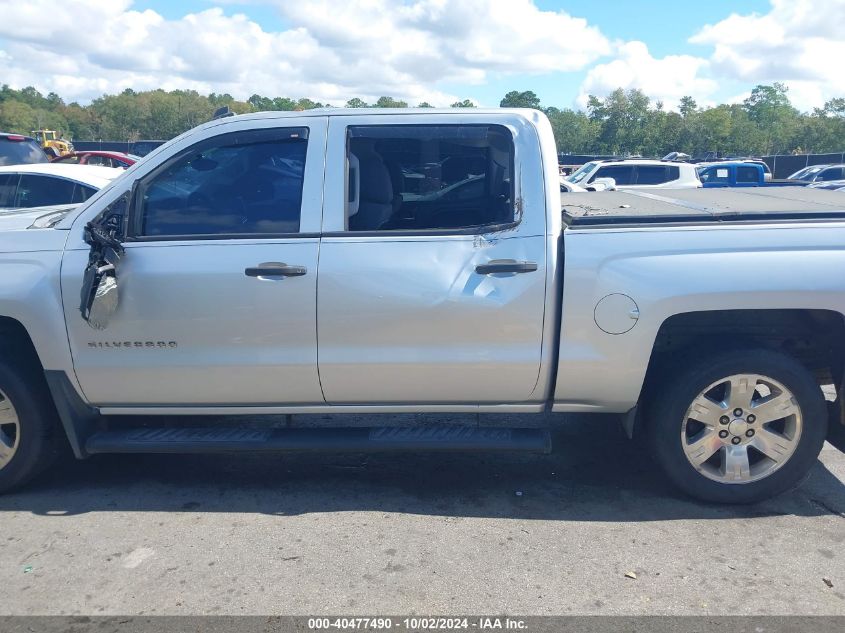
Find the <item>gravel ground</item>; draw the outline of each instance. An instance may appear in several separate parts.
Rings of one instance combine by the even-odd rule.
[[[552,455],[474,454],[238,456],[101,456],[81,462],[66,458],[24,491],[0,497],[0,614],[344,614],[460,614],[464,613],[741,615],[746,614],[845,615],[845,456],[827,444],[809,479],[797,490],[753,507],[712,506],[691,501],[669,487],[636,445],[624,439],[614,417],[576,417],[566,419],[554,433],[556,451]]]

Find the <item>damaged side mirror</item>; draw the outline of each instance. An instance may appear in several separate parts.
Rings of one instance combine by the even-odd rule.
[[[80,314],[92,329],[104,330],[119,306],[117,272],[118,264],[124,252],[120,239],[123,231],[123,223],[130,196],[129,192],[111,204],[101,216],[85,226],[84,239],[91,247],[88,264],[84,273],[81,293]]]
[[[99,330],[105,329],[118,306],[119,298],[117,280],[114,266],[109,264],[98,268],[90,268],[86,269],[82,287],[83,302],[81,309],[83,319],[94,329]]]

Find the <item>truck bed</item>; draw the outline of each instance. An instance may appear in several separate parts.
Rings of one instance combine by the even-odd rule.
[[[845,220],[845,192],[841,192],[800,187],[743,188],[626,190],[582,193],[560,193],[564,224],[571,228],[608,226],[612,227],[663,224],[684,224],[717,222],[773,222],[803,220]]]

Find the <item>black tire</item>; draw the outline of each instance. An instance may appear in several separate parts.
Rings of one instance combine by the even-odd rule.
[[[827,430],[827,414],[823,394],[812,374],[794,358],[782,353],[766,349],[754,348],[720,353],[684,355],[693,361],[691,365],[676,364],[656,373],[650,380],[649,398],[645,406],[646,440],[658,463],[673,484],[686,493],[701,500],[722,503],[755,503],[775,496],[799,484],[815,462],[824,443]],[[687,411],[695,398],[710,385],[726,377],[744,373],[761,375],[773,379],[791,391],[803,419],[803,427],[794,452],[780,467],[761,479],[744,483],[725,483],[713,480],[700,473],[687,458],[682,445],[681,434]]]
[[[9,461],[0,468],[0,493],[11,491],[24,485],[50,465],[57,453],[59,433],[58,418],[41,369],[37,363],[21,362],[11,360],[21,357],[21,350],[0,346],[0,390],[14,407],[19,423],[19,436],[17,448]]]

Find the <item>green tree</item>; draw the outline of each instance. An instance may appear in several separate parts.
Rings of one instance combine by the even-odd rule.
[[[690,96],[685,96],[680,99],[679,106],[679,111],[681,116],[685,118],[695,113],[698,107],[696,101]]]
[[[92,139],[97,138],[96,130],[98,129],[98,123],[92,110],[84,107],[75,102],[61,108],[61,111],[68,124],[68,136],[73,139]]]
[[[369,104],[357,97],[347,100],[345,107],[350,108],[365,108],[369,107]]]
[[[465,100],[453,102],[450,107],[455,108],[472,108],[476,107],[472,101],[468,99],[463,99]]]
[[[661,102],[653,102],[639,90],[617,90],[603,97],[590,96],[586,112],[550,107],[545,109],[560,151],[578,153],[628,153],[659,156],[674,150],[695,154],[718,152],[722,154],[763,154],[774,151],[841,152],[845,147],[845,97],[834,97],[808,114],[799,112],[790,104],[785,85],[758,85],[744,103],[701,108],[690,95],[682,98],[677,112],[665,110]],[[32,86],[17,90],[3,83],[0,87],[0,130],[27,134],[38,128],[54,129],[76,140],[150,138],[167,139],[209,119],[216,108],[226,105],[238,114],[259,110],[300,110],[330,106],[306,98],[251,96],[247,101],[239,101],[229,94],[202,95],[192,90],[155,90],[138,92],[131,89],[97,98],[89,106],[66,102],[55,91],[44,95]],[[540,108],[539,98],[531,91],[511,91],[502,100],[501,105]],[[407,107],[407,103],[385,95],[375,105],[381,107]],[[360,98],[347,101],[347,107],[368,107]],[[453,103],[453,107],[469,107],[473,103],[469,99]],[[432,107],[428,102],[422,102],[417,107]]]
[[[404,108],[408,107],[407,102],[395,99],[389,96],[383,96],[378,99],[374,105],[374,107],[383,108]]]
[[[433,106],[429,103],[427,101],[423,101],[416,106],[419,108],[433,108]]]
[[[31,130],[35,129],[36,124],[35,111],[31,106],[24,102],[13,99],[6,99],[0,103],[0,130],[21,134],[30,134]]]
[[[750,119],[763,134],[764,143],[763,152],[768,153],[783,153],[795,148],[795,134],[798,121],[798,113],[792,106],[787,95],[788,89],[784,84],[776,83],[770,85],[757,85],[743,104],[744,109]]]
[[[599,126],[598,143],[599,151],[616,154],[640,154],[651,142],[649,125],[650,119],[649,106],[650,100],[639,88],[626,91],[619,88],[603,99],[590,95],[587,108],[589,119]]]
[[[252,107],[254,111],[266,111],[273,110],[273,100],[267,97],[264,97],[257,94],[254,94],[248,98],[247,101]]]
[[[549,118],[559,152],[572,153],[588,153],[594,151],[597,134],[597,127],[584,112],[567,109],[561,110],[552,107],[547,109],[546,113]]]
[[[281,111],[293,111],[297,109],[298,105],[296,100],[286,97],[277,97],[272,100],[272,110]]]
[[[541,109],[541,105],[539,97],[532,91],[519,92],[514,90],[507,93],[500,102],[500,107]]]
[[[295,110],[307,110],[325,107],[322,103],[314,101],[308,98],[301,98],[296,101],[296,105]]]

